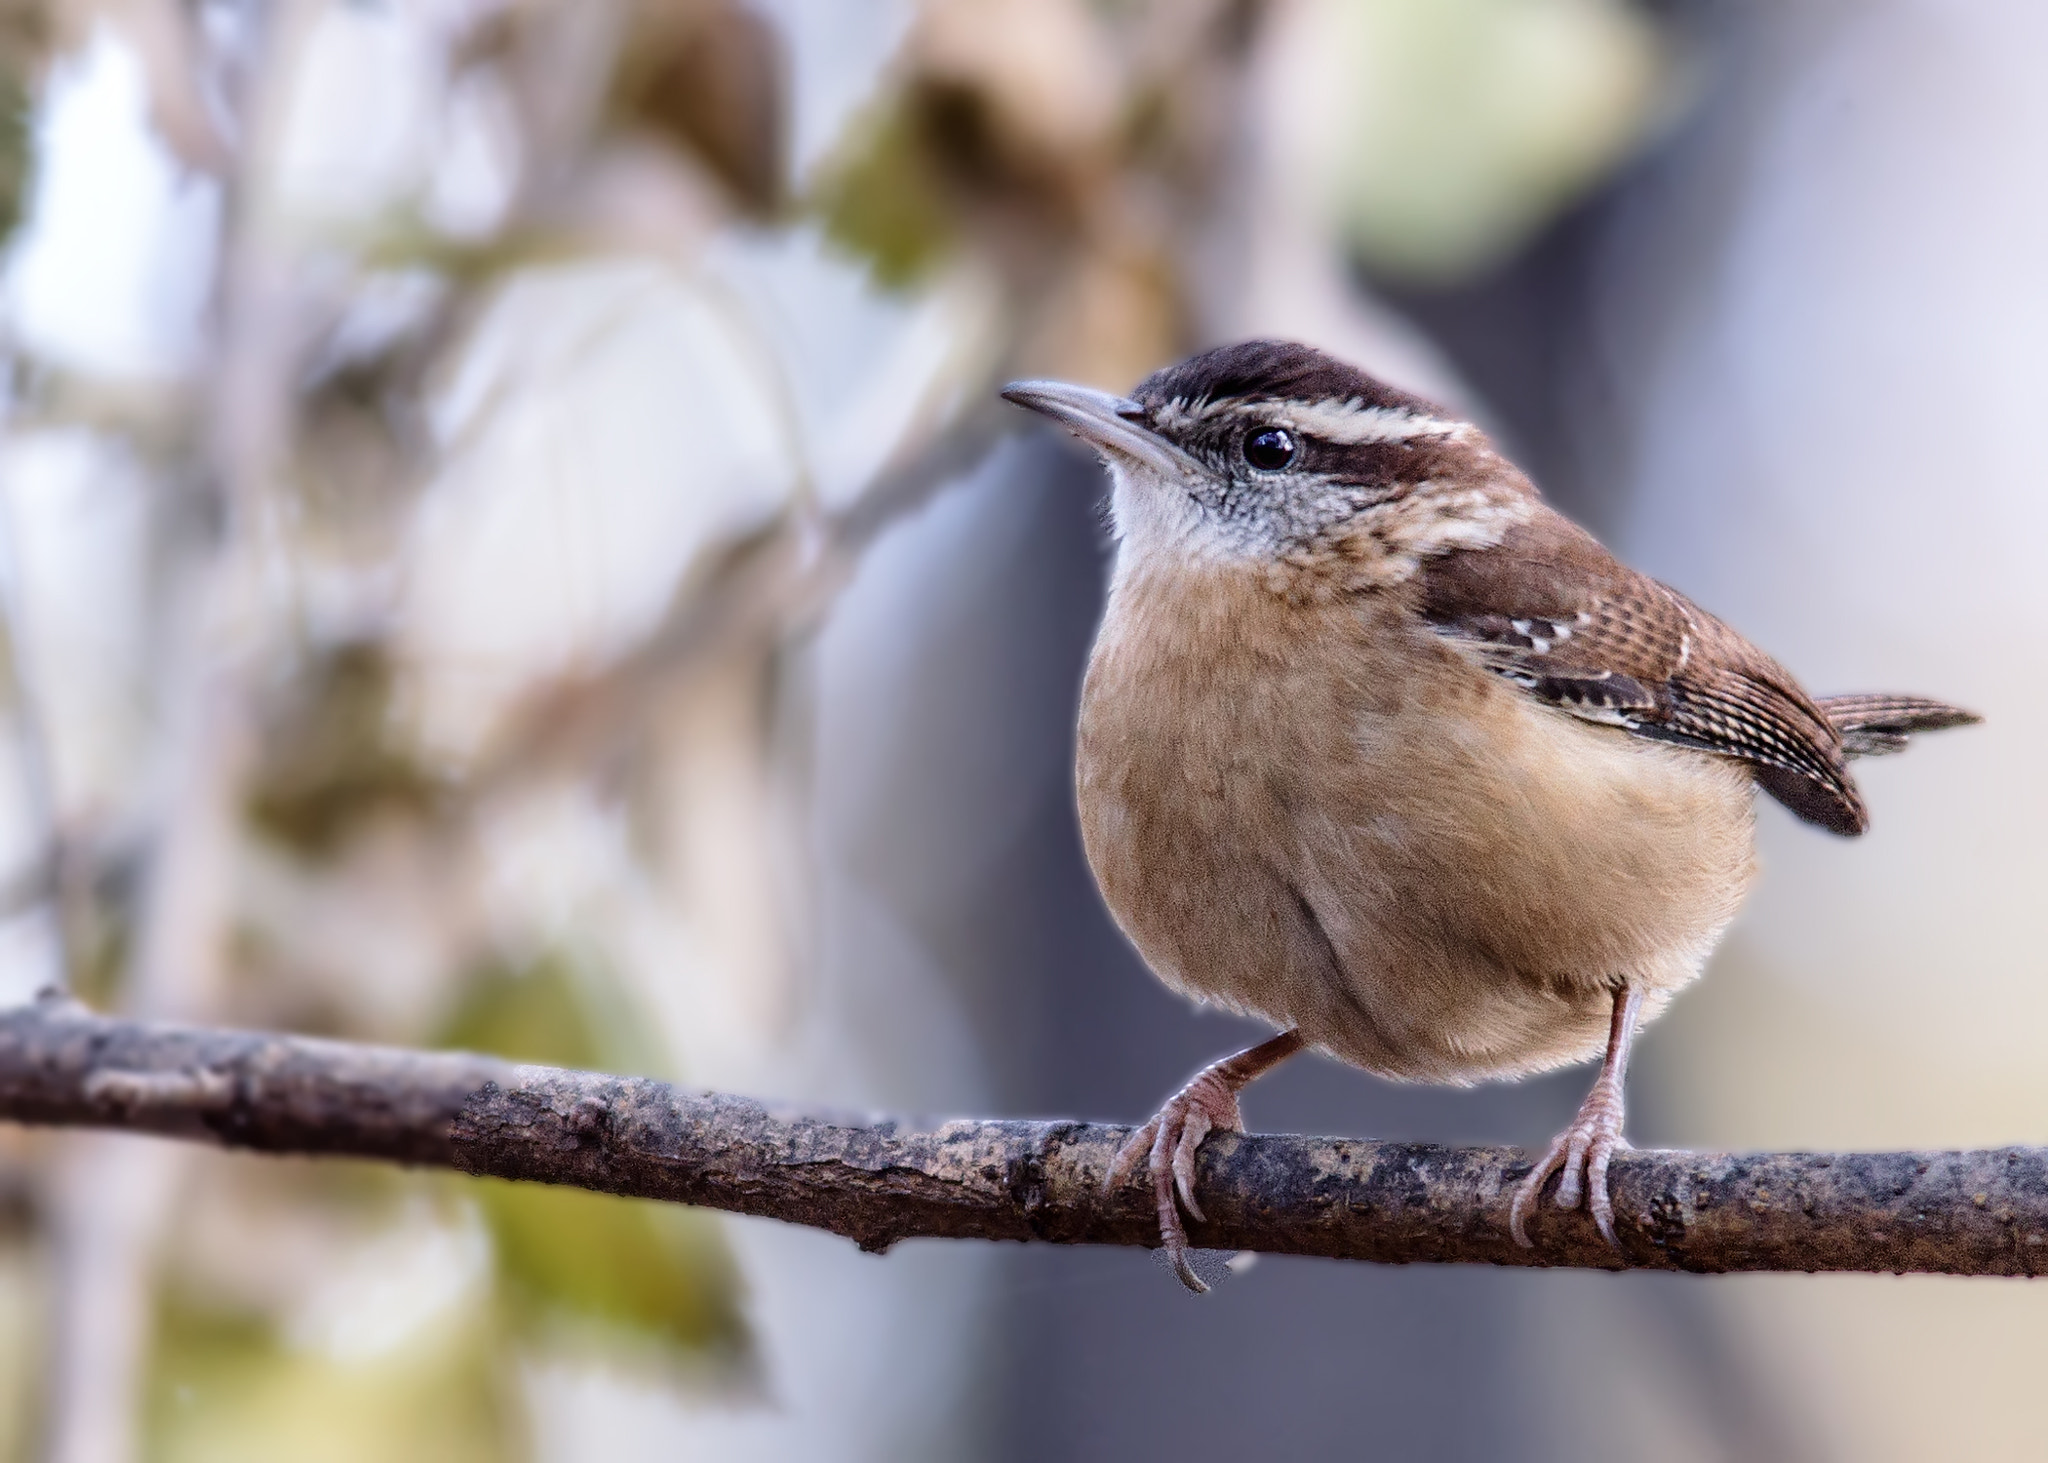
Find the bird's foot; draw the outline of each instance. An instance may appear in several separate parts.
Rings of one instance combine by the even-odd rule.
[[[1583,1182],[1587,1204],[1598,1230],[1610,1245],[1620,1248],[1613,1226],[1613,1208],[1607,1178],[1611,1155],[1629,1146],[1622,1135],[1624,1105],[1620,1083],[1603,1074],[1583,1103],[1574,1122],[1553,1140],[1539,1161],[1517,1189],[1510,1208],[1510,1229],[1515,1240],[1524,1247],[1534,1247],[1526,1231],[1526,1219],[1536,1206],[1550,1173],[1561,1171],[1555,1202],[1561,1210],[1579,1207]]]
[[[1113,1159],[1104,1185],[1112,1190],[1128,1176],[1142,1155],[1147,1157],[1165,1253],[1177,1277],[1191,1291],[1204,1294],[1210,1287],[1196,1274],[1188,1257],[1189,1243],[1179,1208],[1199,1222],[1205,1217],[1194,1195],[1196,1155],[1204,1138],[1212,1131],[1243,1132],[1243,1123],[1236,1089],[1221,1070],[1225,1062],[1206,1069],[1166,1102],[1158,1114],[1132,1134]]]
[[[1204,1069],[1164,1105],[1155,1117],[1134,1132],[1114,1157],[1105,1178],[1105,1189],[1114,1190],[1132,1170],[1140,1155],[1146,1155],[1159,1219],[1163,1249],[1177,1277],[1194,1293],[1205,1293],[1210,1287],[1194,1272],[1180,1209],[1199,1222],[1206,1219],[1194,1195],[1196,1155],[1204,1138],[1212,1131],[1243,1132],[1238,1093],[1248,1083],[1301,1050],[1306,1040],[1292,1029]]]

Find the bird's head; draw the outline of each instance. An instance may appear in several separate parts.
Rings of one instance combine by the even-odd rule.
[[[1212,350],[1147,378],[1128,398],[1060,382],[1026,380],[1006,387],[1004,397],[1053,419],[1094,448],[1112,470],[1115,531],[1125,551],[1138,557],[1310,564],[1329,561],[1406,576],[1423,554],[1493,542],[1527,515],[1534,491],[1472,425],[1312,348],[1286,342],[1252,341]]]

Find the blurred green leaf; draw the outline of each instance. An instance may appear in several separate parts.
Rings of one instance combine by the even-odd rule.
[[[679,1351],[689,1359],[738,1366],[748,1358],[749,1336],[741,1308],[737,1270],[714,1218],[676,1207],[561,1188],[476,1179],[469,1185],[493,1239],[504,1301],[523,1332],[534,1339],[616,1341]]]
[[[45,6],[15,2],[0,5],[0,242],[10,237],[20,223],[31,166],[31,112],[33,101],[31,79],[50,46],[48,19]]]
[[[1358,259],[1378,277],[1421,285],[1455,282],[1492,268],[1627,159],[1678,99],[1669,47],[1656,21],[1630,0],[1310,0],[1312,54],[1297,56],[1305,91],[1323,102],[1298,108],[1297,156],[1312,157],[1338,224]]]
[[[42,1271],[26,1225],[8,1221],[0,1235],[0,1463],[28,1463],[36,1410],[33,1403],[41,1379],[45,1324]]]
[[[0,69],[0,241],[10,238],[20,223],[29,168],[29,96],[20,76]]]
[[[949,197],[941,172],[925,143],[920,109],[901,97],[880,109],[855,133],[852,145],[824,172],[810,199],[810,208],[822,219],[828,238],[868,262],[878,282],[899,289],[921,278],[952,249],[957,237]]]
[[[159,1310],[155,1368],[145,1405],[146,1455],[154,1463],[356,1463],[373,1458],[380,1463],[491,1463],[526,1456],[516,1384],[485,1307],[459,1308],[377,1355],[344,1358],[285,1342],[264,1317],[210,1307],[173,1292]]]
[[[573,960],[555,950],[524,963],[488,961],[463,979],[460,999],[435,1039],[438,1045],[490,1053],[519,1062],[603,1070],[608,1055],[615,1059],[627,1055],[618,1049],[626,1041],[622,1003],[591,992]]]
[[[478,1179],[456,1181],[478,1207],[492,1238],[502,1297],[509,1314],[528,1339],[623,1341],[646,1352],[739,1369],[751,1354],[738,1272],[715,1217],[680,1207],[561,1188]],[[641,1067],[631,1014],[616,991],[557,951],[522,966],[484,966],[465,983],[465,996],[442,1033],[442,1044],[490,1052],[518,1061],[608,1070]]]

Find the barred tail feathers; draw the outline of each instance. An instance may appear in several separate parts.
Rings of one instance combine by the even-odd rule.
[[[1885,693],[1870,693],[1819,698],[1816,704],[1842,739],[1844,751],[1851,757],[1885,755],[1905,749],[1912,734],[1978,723],[1982,718],[1977,714],[1931,698]]]

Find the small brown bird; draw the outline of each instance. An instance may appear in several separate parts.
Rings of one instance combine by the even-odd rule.
[[[1193,1160],[1207,1132],[1239,1130],[1242,1086],[1309,1045],[1388,1078],[1460,1084],[1521,1076],[1605,1053],[1589,1097],[1512,1197],[1510,1225],[1517,1239],[1552,1172],[1561,1209],[1586,1201],[1601,1234],[1615,1241],[1606,1171],[1622,1139],[1624,1073],[1634,1032],[1699,973],[1753,879],[1753,794],[1759,786],[1802,818],[1845,836],[1868,826],[1848,759],[1901,749],[1910,733],[1975,722],[1972,713],[1913,695],[1810,697],[1778,663],[1677,592],[1627,568],[1541,497],[1475,426],[1306,346],[1260,340],[1214,350],[1148,378],[1130,400],[1059,382],[1017,382],[1003,395],[1051,418],[1093,447],[1111,469],[1117,555],[1108,605],[1084,683],[1076,776],[1085,851],[1114,916],[1160,979],[1184,995],[1271,1021],[1281,1034],[1203,1070],[1118,1155],[1112,1184],[1147,1156],[1164,1244],[1183,1282],[1199,1291],[1178,1206],[1199,1220]]]

